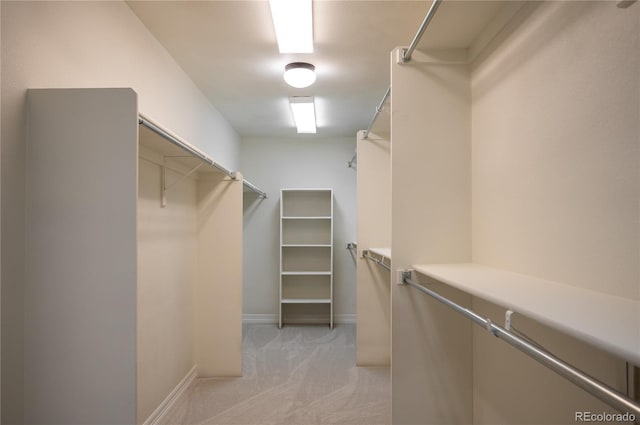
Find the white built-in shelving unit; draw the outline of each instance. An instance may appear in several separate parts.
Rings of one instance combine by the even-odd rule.
[[[283,306],[289,304],[324,304],[328,306],[327,316],[330,327],[333,327],[333,190],[324,189],[281,189],[280,208],[280,272],[279,327],[283,326]]]

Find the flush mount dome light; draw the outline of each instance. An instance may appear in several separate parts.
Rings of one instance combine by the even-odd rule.
[[[294,62],[286,65],[285,68],[284,79],[286,83],[295,88],[302,88],[307,87],[314,83],[316,78],[315,73],[315,66],[311,64],[303,62]]]

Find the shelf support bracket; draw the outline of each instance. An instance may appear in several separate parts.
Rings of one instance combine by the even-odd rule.
[[[161,166],[161,206],[162,208],[166,207],[167,203],[167,197],[166,176],[166,158],[165,160],[165,164]]]
[[[193,158],[190,156],[164,156],[164,164],[161,168],[161,189],[162,193],[161,198],[161,207],[166,207],[167,203],[167,191],[171,188],[187,178],[197,171],[205,162],[201,162],[185,174],[182,174],[180,178],[168,185],[166,177],[167,159],[174,158]]]

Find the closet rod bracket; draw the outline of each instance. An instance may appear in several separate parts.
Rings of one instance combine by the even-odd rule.
[[[509,331],[511,331],[512,325],[512,317],[514,313],[515,312],[511,310],[507,310],[505,313],[505,329]]]
[[[406,52],[409,50],[406,48],[400,48],[396,50],[396,63],[399,64],[405,64],[408,62],[405,58]]]
[[[406,285],[408,279],[411,279],[413,270],[409,269],[405,270],[397,270],[397,284],[400,285]]]

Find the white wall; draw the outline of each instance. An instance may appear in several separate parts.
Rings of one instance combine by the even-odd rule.
[[[632,299],[640,299],[640,207],[640,24],[640,4],[621,10],[612,2],[548,2],[526,5],[494,41],[472,69],[472,129],[473,151],[472,261]],[[575,423],[574,411],[614,411],[603,403],[504,344],[498,343],[477,326],[474,330],[474,423]],[[519,317],[515,326],[564,359],[622,392],[625,388],[625,361],[577,340]],[[477,299],[473,303],[474,310],[501,322],[504,311]]]
[[[180,170],[183,174],[168,169],[166,179],[171,188],[167,192],[167,205],[162,208],[160,182],[162,155],[141,148],[138,174],[137,233],[137,378],[137,423],[141,425],[194,366],[193,333],[193,305],[192,298],[195,276],[197,252],[196,183],[193,179],[181,177],[190,169]]]
[[[3,423],[21,423],[23,414],[22,389],[23,303],[24,253],[24,179],[25,97],[27,88],[53,87],[132,87],[139,95],[139,110],[190,142],[207,151],[228,168],[237,169],[239,148],[236,134],[131,11],[124,2],[17,2],[1,1],[2,53],[2,130],[1,187],[2,199],[2,372],[2,407]]]
[[[639,239],[640,229],[638,195],[640,188],[639,147],[640,123],[639,77],[640,73],[639,9],[638,4],[623,10],[608,2],[549,2],[525,7],[515,19],[522,22],[517,28],[503,31],[501,43],[494,43],[487,59],[475,64],[472,80],[473,118],[473,258],[476,262],[629,298],[640,299]]]
[[[356,171],[347,167],[347,162],[352,158],[355,146],[355,134],[353,138],[343,138],[325,139],[305,136],[287,139],[247,139],[242,141],[240,166],[246,170],[245,177],[268,193],[268,198],[260,201],[251,194],[245,194],[244,223],[244,296],[243,303],[245,316],[277,322],[279,275],[279,197],[281,188],[321,187],[334,189],[334,313],[338,322],[346,315],[351,321],[355,312],[355,261],[351,251],[346,249],[346,243],[356,240]]]

